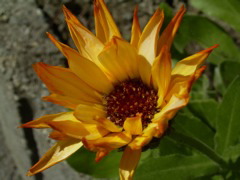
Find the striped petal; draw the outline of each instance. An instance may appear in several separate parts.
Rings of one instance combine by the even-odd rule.
[[[66,57],[68,60],[70,68],[79,78],[93,88],[100,92],[105,93],[109,92],[113,87],[112,86],[112,85],[106,76],[98,66],[94,63],[80,55],[78,52],[68,46],[61,43],[56,40],[52,35],[48,34],[50,38],[53,42],[60,50]]]
[[[152,67],[152,79],[153,85],[155,89],[158,89],[158,98],[159,96],[158,102],[158,106],[161,106],[163,100],[168,89],[171,77],[171,56],[169,50],[167,46],[164,46],[161,50],[160,54],[159,55],[155,60]]]
[[[73,112],[64,112],[62,113],[46,115],[43,116],[34,120],[24,124],[19,127],[26,128],[49,128],[48,122],[55,121],[61,121],[70,120],[74,122],[80,122],[73,116]]]
[[[59,141],[50,149],[48,151],[32,168],[31,167],[29,171],[26,175],[31,176],[44,170],[66,159],[80,148],[82,147],[82,142],[78,140],[72,139],[67,139],[69,140]]]
[[[78,21],[76,17],[74,17],[70,11],[65,8],[63,8],[66,20],[71,36],[72,37],[75,44],[78,49],[78,50],[81,55],[82,56],[93,61],[93,62],[97,62],[97,56],[102,50],[104,46],[98,38],[90,31],[86,28]]]
[[[141,149],[135,150],[131,149],[128,145],[125,149],[120,162],[120,166],[119,170],[120,178],[122,180],[132,180],[133,178],[134,173],[140,159],[141,155]]]
[[[137,59],[137,54],[136,49],[127,42],[119,38],[115,37],[112,40],[98,56],[99,60],[102,64],[109,72],[115,80],[120,81],[126,80],[128,78],[135,78],[138,76]]]
[[[157,46],[157,41],[159,36],[159,32],[162,25],[164,19],[164,15],[162,11],[159,8],[154,14],[144,29],[139,41],[138,52],[139,54],[143,56],[148,60],[150,64],[152,64],[156,56]]]
[[[213,50],[215,48],[219,46],[217,45],[216,45],[209,48],[197,53],[182,60],[177,63],[172,71],[172,75],[176,75],[189,76],[194,74],[197,69],[201,66],[209,55]]]
[[[186,10],[184,6],[182,6],[180,10],[179,10],[175,16],[168,25],[161,35],[158,41],[158,52],[160,52],[161,48],[165,45],[166,45],[170,48],[172,44],[173,40],[178,29],[182,20],[184,13],[185,15]]]
[[[138,44],[141,36],[141,30],[139,22],[137,12],[138,14],[138,6],[136,6],[134,12],[132,27],[131,34],[131,41],[130,41],[132,45],[136,48],[138,48]]]
[[[76,99],[72,102],[70,100],[70,103],[74,103],[76,104],[76,100],[79,100],[79,103],[85,102],[92,103],[97,103],[101,102],[101,96],[99,96],[94,89],[90,87],[68,69],[57,66],[52,66],[42,63],[38,63],[34,65],[34,69],[41,80],[45,83],[47,87],[53,94],[57,94],[62,96],[71,97],[67,100],[74,99]]]
[[[113,36],[120,37],[121,37],[121,35],[106,5],[104,1],[102,0],[94,0],[94,14],[95,24],[96,34],[97,38],[101,40],[101,42],[105,44],[109,42],[112,38]]]

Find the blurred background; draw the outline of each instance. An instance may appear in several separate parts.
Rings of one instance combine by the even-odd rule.
[[[49,94],[45,87],[35,74],[32,68],[32,64],[42,61],[48,64],[55,65],[67,66],[67,62],[61,54],[52,44],[46,36],[45,32],[50,32],[62,42],[74,46],[71,39],[63,16],[62,9],[63,4],[75,14],[85,26],[94,31],[93,6],[93,0],[0,0],[0,143],[0,180],[8,180],[12,179],[17,180],[33,179],[40,180],[63,180],[92,179],[89,177],[78,173],[69,167],[66,162],[61,163],[48,170],[33,177],[26,177],[25,173],[41,156],[48,148],[52,142],[47,138],[48,134],[46,130],[19,129],[17,127],[21,124],[43,115],[62,111],[66,111],[63,108],[41,100],[40,98]],[[227,87],[237,74],[240,74],[240,53],[239,49],[240,45],[240,4],[238,0],[166,0],[105,0],[121,32],[126,39],[130,39],[130,34],[133,10],[137,3],[139,6],[139,17],[141,26],[144,26],[159,5],[164,9],[166,17],[165,26],[183,3],[187,8],[187,14],[178,33],[172,49],[172,56],[174,63],[186,56],[216,44],[220,44],[220,47],[209,57],[208,68],[205,75],[194,88],[192,96],[194,100],[203,99],[213,99],[215,102],[220,100]]]

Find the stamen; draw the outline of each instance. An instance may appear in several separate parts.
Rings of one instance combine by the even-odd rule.
[[[158,101],[157,91],[152,88],[145,85],[142,81],[138,80],[134,79],[136,80],[131,80],[125,81],[115,86],[114,90],[106,96],[105,97],[107,104],[106,102],[107,118],[109,119],[117,125],[119,126],[123,126],[125,119],[129,117],[134,117],[137,113],[141,113],[142,115],[142,121],[143,127],[146,127],[151,121],[151,120],[156,112],[159,112],[159,109],[157,107],[157,99]]]

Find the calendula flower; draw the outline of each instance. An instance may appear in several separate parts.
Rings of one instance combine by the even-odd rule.
[[[168,126],[168,121],[172,119],[178,110],[184,107],[188,103],[190,90],[194,81],[199,78],[206,67],[201,65],[216,46],[211,47],[184,59],[180,61],[172,68],[169,49],[186,9],[181,8],[159,37],[159,32],[164,19],[164,13],[158,8],[142,31],[139,25],[136,7],[133,18],[131,42],[124,41],[103,0],[94,0],[94,11],[96,36],[79,22],[75,16],[64,6],[63,9],[72,38],[78,50],[73,49],[68,46],[57,41],[51,34],[47,35],[68,60],[69,68],[48,65],[40,62],[34,65],[34,69],[51,93],[51,94],[43,99],[71,109],[71,111],[57,114],[46,115],[21,126],[27,128],[53,128],[49,137],[57,141],[55,145],[29,170],[28,175],[33,175],[44,170],[65,159],[83,146],[91,151],[96,151],[96,161],[99,161],[111,151],[120,148],[125,149],[120,163],[119,173],[121,179],[132,179],[136,167],[141,155],[142,148],[150,142],[153,137],[161,138]]]

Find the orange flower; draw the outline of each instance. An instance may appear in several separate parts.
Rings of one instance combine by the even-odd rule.
[[[58,114],[46,115],[38,119],[29,122],[21,126],[25,128],[52,128],[53,130],[49,137],[58,141],[29,171],[28,175],[33,175],[65,159],[83,146],[91,151],[96,151],[96,161],[100,160],[112,150],[124,147],[124,152],[120,164],[119,173],[121,179],[132,179],[136,167],[141,155],[141,149],[151,141],[153,137],[161,137],[168,126],[168,121],[172,119],[176,112],[187,104],[189,100],[189,92],[194,81],[199,78],[206,66],[201,66],[216,45],[184,59],[178,62],[172,70],[171,58],[169,50],[185,11],[183,6],[160,36],[159,33],[164,17],[163,11],[158,8],[142,32],[139,25],[136,8],[134,13],[131,39],[130,43],[122,39],[121,35],[103,0],[94,0],[94,8],[96,35],[92,33],[80,23],[74,15],[64,6],[63,9],[70,32],[78,51],[73,49],[68,46],[57,41],[51,34],[47,35],[68,60],[69,68],[48,65],[43,63],[34,64],[34,69],[51,93],[51,94],[43,99],[71,109],[71,112],[63,112]]]

